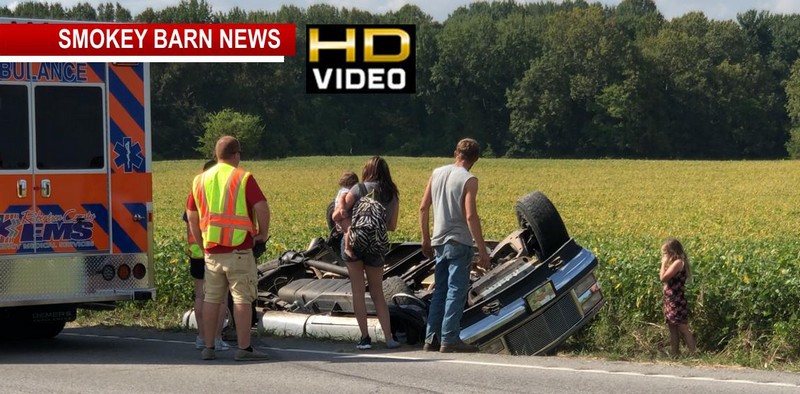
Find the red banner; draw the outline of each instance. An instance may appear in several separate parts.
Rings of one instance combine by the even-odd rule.
[[[284,56],[294,56],[296,52],[296,29],[294,24],[168,24],[110,23],[0,23],[0,62],[75,61],[91,61],[110,62],[114,61],[157,62],[282,62]]]

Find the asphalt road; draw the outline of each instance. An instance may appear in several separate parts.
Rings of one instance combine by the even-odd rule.
[[[648,364],[591,360],[569,357],[521,357],[475,354],[446,354],[423,352],[420,347],[404,346],[396,350],[387,350],[379,344],[371,351],[357,351],[348,343],[282,338],[256,338],[253,342],[272,357],[270,361],[249,363],[233,362],[233,351],[218,352],[216,361],[203,361],[195,347],[192,333],[112,328],[69,328],[53,340],[33,342],[8,341],[0,342],[0,393],[369,393],[676,393],[800,393],[800,374],[733,368],[686,367],[668,363]]]

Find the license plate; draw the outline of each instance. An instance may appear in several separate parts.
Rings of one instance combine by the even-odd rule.
[[[552,283],[548,281],[547,283],[541,286],[529,294],[525,298],[527,303],[533,312],[545,305],[550,301],[555,298],[556,295]]]

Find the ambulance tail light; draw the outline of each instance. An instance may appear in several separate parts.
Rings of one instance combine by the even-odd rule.
[[[137,263],[133,268],[133,274],[134,278],[139,279],[141,279],[145,277],[147,271],[145,265],[141,263]]]
[[[126,264],[121,264],[118,268],[117,273],[118,277],[123,280],[127,280],[130,276],[131,275],[131,271],[130,267]]]
[[[115,272],[114,267],[108,264],[106,264],[101,270],[100,272],[102,276],[106,281],[110,281],[114,278]]]

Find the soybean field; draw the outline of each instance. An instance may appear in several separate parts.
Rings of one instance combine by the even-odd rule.
[[[800,161],[677,161],[484,159],[480,160],[471,171],[479,178],[478,208],[486,239],[501,239],[518,226],[513,205],[522,195],[539,189],[554,202],[571,236],[601,259],[596,273],[608,302],[593,323],[568,341],[567,348],[580,352],[598,352],[626,357],[661,357],[669,344],[661,310],[661,285],[658,280],[661,241],[672,235],[684,243],[694,274],[687,288],[690,305],[690,323],[701,351],[747,365],[768,367],[774,363],[793,363],[800,359],[800,342],[795,339],[800,327],[800,240]],[[305,157],[270,161],[244,161],[241,166],[252,172],[268,198],[272,215],[268,250],[261,262],[277,257],[287,249],[303,250],[314,237],[326,237],[325,209],[336,193],[340,174],[350,168],[359,175],[367,157]],[[153,175],[158,300],[137,310],[138,324],[163,327],[178,326],[180,312],[191,307],[192,287],[184,254],[186,229],[181,217],[192,180],[204,163],[198,160],[154,162]],[[400,217],[397,231],[389,235],[393,241],[419,241],[418,205],[432,168],[453,162],[450,158],[386,157],[400,193]],[[119,319],[132,308],[126,307],[106,319]]]

